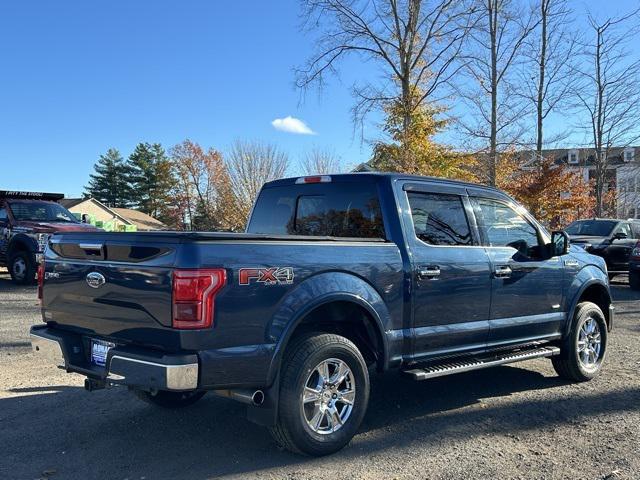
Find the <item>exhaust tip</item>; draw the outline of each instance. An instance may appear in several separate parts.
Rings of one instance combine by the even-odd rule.
[[[253,393],[252,397],[252,401],[255,406],[259,406],[263,404],[265,398],[264,393],[262,390],[258,390]]]

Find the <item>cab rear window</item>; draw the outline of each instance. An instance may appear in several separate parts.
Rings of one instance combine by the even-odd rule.
[[[248,233],[282,235],[326,236],[360,238],[384,238],[384,229],[376,184],[334,183],[312,185],[292,185],[272,187],[263,189],[256,203],[247,231]]]

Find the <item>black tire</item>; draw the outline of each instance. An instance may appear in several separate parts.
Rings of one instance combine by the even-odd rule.
[[[568,337],[563,341],[560,355],[551,358],[555,371],[562,377],[568,380],[582,382],[591,380],[599,374],[606,356],[608,334],[606,321],[603,313],[597,305],[591,302],[582,302],[577,305]],[[579,352],[579,343],[581,336],[581,329],[591,319],[597,324],[600,341],[600,345],[597,356],[594,352],[594,361],[591,365],[584,363]]]
[[[366,363],[359,350],[350,340],[338,335],[317,333],[306,335],[294,341],[285,354],[281,374],[280,393],[277,425],[270,429],[272,435],[281,446],[295,453],[317,456],[327,455],[335,452],[347,445],[357,431],[365,415],[369,399],[369,376]],[[323,400],[333,402],[332,408],[343,410],[337,414],[341,418],[348,405],[338,400],[331,400],[331,392],[344,392],[352,388],[354,393],[352,406],[343,423],[327,433],[318,433],[307,423],[310,408],[314,411]],[[315,369],[326,361],[346,364],[350,371],[349,380],[331,385],[326,383],[321,387],[321,377],[318,377],[318,390],[328,397],[319,396],[318,402],[303,404],[302,395],[308,382],[320,371]],[[327,370],[330,379],[335,378],[336,370]],[[323,418],[327,423],[325,428],[329,428],[329,418]],[[322,428],[318,422],[317,428]]]
[[[189,406],[195,403],[205,395],[206,391],[187,391],[183,392],[165,391],[164,390],[153,393],[140,390],[133,390],[137,397],[147,403],[169,409],[181,408]]]
[[[21,250],[13,253],[9,256],[8,267],[9,272],[14,283],[21,285],[30,285],[35,283],[36,267],[34,258],[29,252]]]
[[[640,273],[638,272],[630,272],[629,275],[629,284],[631,289],[634,290],[640,290]]]

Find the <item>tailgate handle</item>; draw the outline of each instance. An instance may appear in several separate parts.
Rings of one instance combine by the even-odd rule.
[[[96,251],[102,254],[103,244],[95,243],[80,243],[79,246],[82,249],[86,251]]]

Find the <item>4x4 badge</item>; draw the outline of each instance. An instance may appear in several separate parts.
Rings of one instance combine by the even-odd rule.
[[[294,279],[294,272],[292,267],[273,267],[271,268],[243,268],[239,270],[239,285],[249,285],[253,282],[260,283],[266,285],[286,284],[284,285],[292,284]]]

